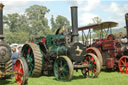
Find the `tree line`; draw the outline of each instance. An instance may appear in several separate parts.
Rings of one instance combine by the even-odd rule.
[[[71,26],[69,20],[65,17],[61,15],[59,15],[56,17],[53,16],[55,15],[51,15],[51,19],[50,20],[51,26],[48,25],[48,18],[46,16],[50,11],[51,10],[46,7],[41,5],[33,5],[28,8],[26,8],[24,13],[22,14],[14,13],[5,15],[3,18],[4,18],[4,33],[6,36],[5,41],[10,44],[13,43],[25,43],[27,41],[32,40],[32,39],[37,37],[44,36],[44,37],[48,34],[54,34],[55,32],[58,28],[62,28],[63,26],[67,29],[71,29]],[[94,22],[89,24],[97,24],[102,22],[102,19],[98,17],[95,17],[91,20]],[[97,30],[93,30],[94,34],[93,33],[92,38],[95,38],[100,37],[100,32]],[[80,40],[82,40],[82,36],[81,35],[79,36]],[[123,35],[125,31],[122,31]],[[114,35],[116,35],[120,34],[118,33],[116,34]],[[104,32],[103,34],[105,34]]]
[[[3,23],[4,21],[4,33],[6,36],[5,40],[6,42],[11,44],[12,43],[25,43],[25,41],[28,41],[36,37],[45,36],[48,34],[50,34],[54,33],[57,29],[62,27],[63,26],[67,28],[67,29],[70,28],[70,24],[69,20],[65,17],[61,15],[58,15],[55,19],[53,15],[52,14],[50,21],[51,25],[51,29],[50,26],[48,24],[48,18],[46,16],[50,11],[51,10],[47,8],[47,7],[39,5],[33,5],[28,8],[24,10],[26,11],[22,14],[14,13],[5,15],[3,18],[4,18]]]

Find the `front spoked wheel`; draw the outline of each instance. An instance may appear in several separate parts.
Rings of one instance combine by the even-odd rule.
[[[128,74],[128,56],[124,56],[120,58],[118,65],[120,72],[124,74]]]
[[[73,71],[73,66],[71,60],[66,56],[62,56],[58,58],[57,58],[54,65],[54,74],[57,80],[66,81],[71,80],[72,79]]]
[[[18,84],[19,85],[23,85],[27,82],[28,76],[28,66],[24,58],[18,58],[16,61],[15,65],[14,66],[15,77],[16,81]]]
[[[91,53],[89,53],[85,56],[84,61],[84,63],[82,64],[87,65],[90,67],[83,69],[82,68],[82,73],[84,77],[89,78],[94,78],[98,77],[99,74],[101,69],[100,67],[100,63],[97,57],[95,57],[97,56]]]

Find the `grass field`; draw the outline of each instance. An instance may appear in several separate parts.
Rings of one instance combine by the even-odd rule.
[[[122,74],[119,72],[101,72],[98,78],[93,79],[87,78],[86,79],[84,78],[83,77],[81,73],[82,72],[74,72],[74,75],[72,81],[66,82],[57,81],[56,82],[55,77],[51,76],[52,77],[42,76],[38,78],[29,78],[28,83],[28,85],[128,85],[128,75]],[[15,83],[15,79],[13,77],[12,79],[4,80],[0,80],[0,85],[18,85]]]

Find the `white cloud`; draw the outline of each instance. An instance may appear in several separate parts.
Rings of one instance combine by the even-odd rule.
[[[125,13],[128,12],[128,4],[125,4],[121,5],[118,3],[112,2],[110,5],[105,7],[104,10],[108,12],[113,13],[115,15],[121,17],[119,16],[124,16]]]
[[[110,9],[112,9],[112,11],[117,12],[119,9],[119,5],[118,4],[113,2],[114,3],[111,3]]]
[[[3,3],[5,5],[4,8],[4,14],[6,15],[7,14],[14,13],[18,13],[22,14],[25,10],[25,8],[24,7],[28,5],[28,4],[33,2],[36,1],[41,2],[45,2],[46,3],[48,1],[56,1],[54,0],[23,0],[25,1],[21,0],[2,0],[1,3]]]
[[[125,24],[125,13],[127,13],[128,11],[128,4],[127,3],[121,4],[118,2],[113,2],[109,5],[104,6],[103,10],[108,13],[111,13],[111,16],[108,17],[108,20],[112,20],[118,22],[119,23],[119,27],[123,27]]]
[[[77,0],[78,3],[77,3],[79,15],[78,19],[79,21],[79,26],[89,25],[87,24],[92,23],[92,19],[97,16],[99,15],[92,13],[93,10],[97,9],[97,8],[100,4],[100,0],[93,0],[81,1]]]
[[[15,7],[11,7],[13,8],[6,7],[3,12],[4,12],[4,15],[15,13],[23,14],[25,9],[23,8]]]
[[[78,6],[81,12],[82,11],[91,11],[97,8],[97,7],[100,3],[100,0],[66,0],[73,6]]]
[[[84,26],[90,24],[88,23],[92,23],[92,19],[97,16],[99,16],[94,14],[87,12],[89,13],[84,13],[80,16],[79,17],[78,21],[79,19],[79,26]]]
[[[80,8],[84,11],[91,11],[95,9],[99,6],[100,2],[100,0],[88,0],[87,2],[87,6],[86,4],[82,6],[84,7]]]
[[[24,6],[28,4],[29,3],[31,2],[29,1],[24,1],[18,0],[20,1],[12,0],[4,0],[0,2],[4,4],[4,6],[3,11],[4,9],[4,15],[14,13],[20,13],[20,14],[24,12]]]
[[[27,4],[31,1],[24,1],[18,0],[20,1],[7,0],[5,0],[0,3],[2,3],[6,6],[12,6],[10,7],[18,6],[22,6]]]

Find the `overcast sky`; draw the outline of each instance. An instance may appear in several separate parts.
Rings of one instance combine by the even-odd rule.
[[[0,2],[4,4],[5,5],[4,10],[4,15],[12,13],[20,13],[20,14],[24,13],[25,9],[35,4],[40,5],[46,6],[49,10],[50,8],[50,13],[45,16],[49,19],[50,19],[51,15],[54,15],[56,17],[58,15],[62,15],[66,17],[70,20],[71,20],[70,6],[75,5],[79,6],[78,7],[78,23],[79,27],[82,26],[84,26],[92,22],[92,18],[96,17],[96,16],[100,17],[103,21],[115,21],[119,23],[119,27],[123,27],[125,24],[124,16],[126,12],[127,14],[128,12],[128,0],[0,0]]]

